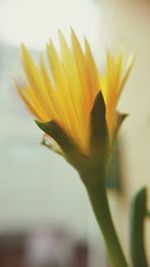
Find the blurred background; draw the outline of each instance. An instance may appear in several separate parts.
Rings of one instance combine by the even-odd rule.
[[[37,61],[39,51],[44,51],[47,42],[51,37],[58,48],[57,29],[61,28],[69,42],[70,25],[72,26],[82,43],[85,34],[91,45],[94,56],[99,67],[103,67],[107,47],[113,50],[122,47],[129,52],[135,52],[136,60],[131,74],[120,100],[118,110],[131,114],[121,128],[119,139],[119,145],[116,150],[110,174],[112,180],[108,182],[109,187],[108,192],[114,220],[125,252],[128,256],[128,244],[129,204],[135,192],[143,185],[150,185],[150,138],[150,30],[150,2],[146,0],[57,0],[0,0],[0,118],[1,122],[0,139],[0,267],[7,267],[106,267],[110,266],[105,251],[105,247],[94,217],[84,188],[75,170],[60,157],[50,151],[40,144],[42,137],[42,133],[33,122],[31,115],[27,111],[16,93],[13,83],[13,78],[22,76],[22,70],[19,56],[19,48],[21,41],[29,48],[33,56]],[[146,222],[146,240],[147,252],[150,251],[150,225]]]

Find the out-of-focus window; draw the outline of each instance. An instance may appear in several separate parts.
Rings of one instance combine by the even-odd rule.
[[[74,266],[83,266],[86,264],[86,251],[87,241],[89,238],[93,246],[98,247],[93,232],[95,233],[95,229],[90,221],[89,216],[88,200],[83,186],[76,172],[64,160],[41,145],[42,133],[35,124],[32,117],[25,108],[23,103],[17,94],[13,84],[13,79],[22,77],[22,70],[19,55],[19,48],[21,41],[29,48],[33,57],[37,60],[39,51],[44,51],[49,38],[53,39],[56,46],[58,48],[57,28],[60,28],[69,42],[70,26],[74,29],[82,43],[84,34],[88,38],[95,56],[97,51],[100,51],[99,46],[99,11],[98,2],[91,0],[14,0],[0,0],[0,123],[0,212],[0,234],[1,260],[6,263],[8,258],[4,252],[8,249],[13,257],[14,253],[12,252],[9,243],[5,247],[5,240],[16,242],[14,236],[9,236],[9,232],[14,232],[17,236],[18,230],[22,234],[40,227],[49,229],[50,225],[55,225],[57,228],[69,231],[75,239],[76,248],[74,258]],[[18,253],[18,246],[13,243],[12,247],[15,248],[15,256]],[[86,243],[85,247],[80,245],[82,241]],[[16,264],[17,255],[15,257],[15,266],[21,266]],[[79,265],[79,261],[78,256],[83,262]],[[1,237],[4,231],[6,235]],[[92,260],[92,267],[95,266]],[[98,258],[101,253],[97,253]],[[24,255],[21,251],[21,257]]]
[[[96,45],[97,41],[98,41],[97,37],[99,30],[98,26],[99,22],[99,9],[96,4],[93,0],[75,0],[37,0],[39,1],[33,0],[7,0],[0,2],[0,18],[1,16],[0,32],[1,40],[10,45],[10,44],[14,45],[18,47],[20,42],[25,42],[29,46],[33,48],[44,48],[45,44],[49,39],[51,37],[56,40],[57,29],[60,28],[66,33],[68,34],[69,27],[72,26],[80,37],[84,34],[89,38],[92,45]]]

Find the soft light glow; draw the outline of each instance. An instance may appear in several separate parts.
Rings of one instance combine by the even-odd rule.
[[[92,46],[96,47],[98,40],[97,36],[99,32],[99,10],[94,2],[90,0],[54,0],[56,1],[50,0],[8,0],[0,3],[1,10],[0,14],[1,18],[1,22],[0,29],[1,38],[5,43],[14,45],[18,47],[18,44],[22,42],[26,43],[30,48],[39,49],[43,49],[48,39],[52,37],[56,46],[58,44],[58,40],[56,34],[58,28],[61,28],[66,35],[67,35],[69,27],[72,26],[78,34],[79,38],[85,34],[91,42]]]

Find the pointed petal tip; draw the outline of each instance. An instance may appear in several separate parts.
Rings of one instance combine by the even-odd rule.
[[[63,33],[59,28],[58,31],[58,36],[60,45],[61,47],[61,44],[65,42],[65,38]]]
[[[86,36],[84,36],[84,42],[85,52],[86,52],[92,55],[92,52],[90,44]]]
[[[48,47],[53,44],[52,38],[49,38],[49,40],[46,45]]]
[[[20,47],[21,59],[23,57],[26,51],[26,48],[24,44],[22,43],[21,42]]]
[[[21,42],[20,45],[21,49],[25,49],[25,47],[24,43]]]
[[[84,34],[84,42],[85,48],[89,48],[89,43],[86,36]]]
[[[70,31],[71,29],[71,38],[73,39],[77,39],[77,36],[73,28],[71,27]]]
[[[137,53],[133,52],[129,55],[128,62],[128,66],[130,67],[131,66],[132,67],[136,59],[136,54]]]
[[[70,28],[71,34],[74,34],[75,33],[73,28],[70,24]]]
[[[26,46],[22,43],[21,44],[20,49],[21,53],[21,57],[22,61],[26,60],[27,58],[31,58],[31,55]]]
[[[55,49],[55,47],[52,39],[50,37],[49,43],[49,47],[53,49]]]
[[[63,33],[61,29],[59,27],[58,29],[58,35],[59,37],[64,35],[63,34]]]
[[[48,55],[52,50],[54,46],[53,47],[53,43],[51,39],[49,39],[49,41],[46,46],[46,51]]]
[[[21,54],[24,55],[28,53],[28,49],[27,48],[24,44],[25,43],[21,43],[20,46]]]

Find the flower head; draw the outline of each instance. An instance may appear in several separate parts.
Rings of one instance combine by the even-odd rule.
[[[107,130],[109,144],[111,144],[118,128],[123,117],[116,110],[116,106],[123,87],[130,71],[132,64],[132,60],[129,60],[125,67],[123,53],[119,53],[113,56],[110,52],[107,52],[107,59],[105,68],[103,72],[99,72],[93,57],[88,41],[85,38],[85,47],[84,52],[74,32],[71,32],[71,47],[70,49],[61,31],[58,32],[60,45],[61,55],[58,54],[51,40],[47,45],[47,56],[50,69],[50,74],[41,55],[40,58],[40,62],[38,67],[33,61],[28,51],[24,45],[21,45],[21,53],[23,66],[27,77],[27,82],[20,84],[21,83],[16,83],[17,90],[31,112],[38,121],[39,126],[58,143],[55,135],[48,130],[48,124],[44,123],[52,122],[59,126],[70,139],[74,143],[80,148],[81,153],[88,155],[90,150],[91,128],[91,119],[92,109],[95,117],[98,121],[97,122],[98,127],[103,127],[103,123],[101,119],[101,112],[103,113]],[[97,108],[94,109],[94,105],[99,106],[99,114],[95,114]],[[101,97],[96,102],[96,98],[100,93]]]

